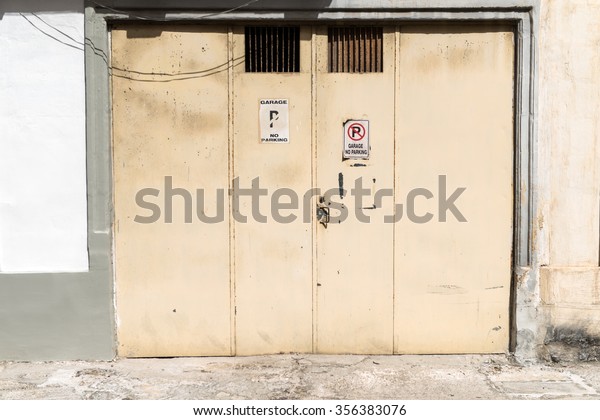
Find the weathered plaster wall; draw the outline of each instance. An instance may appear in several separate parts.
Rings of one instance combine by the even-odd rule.
[[[540,187],[543,193],[543,203],[536,222],[544,239],[537,250],[540,256],[540,295],[541,301],[539,325],[546,330],[546,342],[559,341],[592,345],[595,338],[600,337],[599,225],[600,169],[599,161],[600,119],[600,0],[544,0],[541,4],[539,42],[539,91],[538,138],[541,153],[540,170]]]
[[[46,12],[42,1],[36,14],[26,12],[22,14],[8,4],[0,4],[0,153],[0,272],[75,272],[88,270],[85,144],[85,96],[83,34],[84,19],[82,11]],[[72,2],[75,9],[81,5]]]

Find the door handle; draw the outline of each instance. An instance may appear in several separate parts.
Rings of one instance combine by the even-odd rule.
[[[323,225],[326,229],[330,219],[330,211],[329,207],[321,203],[317,203],[316,213],[317,221]]]

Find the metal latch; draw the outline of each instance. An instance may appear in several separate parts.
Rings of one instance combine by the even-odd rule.
[[[326,229],[330,219],[330,211],[329,207],[321,203],[317,203],[317,207],[316,212],[317,221],[323,225]]]

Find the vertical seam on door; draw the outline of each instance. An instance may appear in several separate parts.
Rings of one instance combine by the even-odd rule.
[[[317,73],[317,44],[316,40],[317,34],[317,27],[311,24],[311,120],[311,188],[317,188],[316,183],[316,168],[317,150],[316,146],[317,136],[316,116],[317,108],[317,87],[316,83]],[[316,225],[314,217],[314,211],[313,203],[315,198],[311,196],[310,209],[310,220],[312,251],[312,311],[312,352],[316,353],[318,346],[318,327],[317,322],[318,300],[317,294],[319,289],[316,285],[318,279],[318,268],[317,261],[318,255],[316,239]]]
[[[229,242],[229,270],[230,292],[230,353],[233,357],[237,353],[236,330],[236,299],[235,266],[235,228],[233,220],[232,194],[228,194],[228,202]],[[231,188],[234,174],[234,136],[233,91],[234,83],[233,50],[233,28],[230,24],[227,29],[228,89],[228,166],[227,189]]]
[[[397,172],[398,172],[396,162],[397,156],[396,151],[398,140],[398,105],[399,97],[398,93],[400,73],[400,67],[399,63],[400,57],[400,27],[398,24],[395,28],[394,69],[394,121],[393,164],[393,184],[392,207],[395,219],[396,204]],[[396,225],[391,226],[393,230],[392,241],[392,276],[393,288],[392,311],[392,354],[397,353],[396,344],[396,280]]]

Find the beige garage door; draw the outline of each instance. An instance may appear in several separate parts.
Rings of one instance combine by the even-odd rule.
[[[316,109],[316,186],[324,191],[333,190],[324,204],[337,203],[341,210],[330,209],[331,216],[338,215],[340,219],[325,226],[318,224],[316,238],[317,260],[316,345],[320,353],[356,353],[389,354],[393,353],[393,313],[394,291],[393,262],[393,225],[384,222],[384,215],[392,214],[394,207],[390,196],[378,206],[374,201],[374,191],[381,189],[392,189],[394,184],[394,131],[396,30],[392,27],[378,28],[368,33],[360,28],[351,27],[346,29],[320,28],[316,35],[317,56],[321,58],[317,70]],[[369,121],[355,126],[359,131],[363,125],[370,142],[369,159],[343,158],[344,133],[352,124],[343,124],[349,120]],[[361,186],[369,193],[360,203],[351,191]]]
[[[254,179],[270,194],[286,188],[299,193],[311,189],[311,48],[311,30],[306,27],[289,32],[273,27],[267,29],[236,27],[233,36],[233,56],[244,56],[247,49],[253,48],[253,62],[263,61],[269,71],[258,71],[240,66],[233,69],[234,177],[239,180],[241,188],[250,188]],[[240,196],[238,212],[248,218],[245,222],[235,221],[234,245],[235,257],[236,354],[252,354],[312,351],[312,246],[311,223],[303,223],[302,216],[288,223],[277,222],[272,217],[270,197],[261,198],[259,205],[260,215],[267,218],[252,217],[252,200],[247,196]],[[260,101],[284,99],[288,101],[289,125],[289,143],[261,142],[259,121]],[[267,48],[267,44],[281,43],[281,49]],[[286,57],[274,57],[284,51],[290,52]],[[245,44],[246,39],[253,41],[257,46]],[[296,48],[299,54],[292,54]]]
[[[228,159],[228,33],[225,27],[131,26],[115,27],[112,32],[113,150],[115,217],[114,225],[118,351],[121,356],[224,355],[233,354],[231,332],[229,218],[219,223],[200,223],[196,216],[197,188],[205,189],[207,198],[201,211],[211,216],[218,213],[215,189],[227,187],[229,178]],[[223,199],[225,216],[229,213],[229,202]]]
[[[508,349],[513,205],[513,102],[514,36],[510,28],[477,26],[402,27],[399,40],[396,163],[396,192],[402,200],[413,188],[425,188],[434,193],[432,199],[418,198],[415,207],[418,216],[430,212],[435,216],[429,223],[396,223],[395,228],[395,353],[461,353],[504,352]],[[454,204],[465,219],[463,223],[444,206],[458,188],[465,188]]]
[[[502,352],[507,350],[511,262],[513,194],[513,98],[514,34],[509,26],[284,26],[280,27],[171,25],[128,25],[112,29],[116,302],[119,354],[128,357],[249,354],[297,352],[383,354],[420,353]],[[285,103],[286,141],[265,141],[261,101]],[[283,212],[297,217],[283,221],[274,218],[274,197],[290,196],[297,196],[296,207]],[[282,124],[284,113],[273,112],[266,124]],[[246,193],[254,184],[261,197]],[[351,147],[363,153],[348,156]]]

